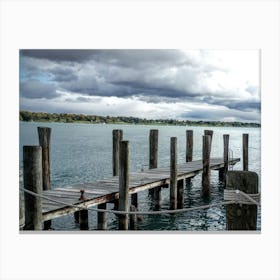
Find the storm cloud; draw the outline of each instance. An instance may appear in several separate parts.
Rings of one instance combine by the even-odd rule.
[[[126,100],[137,102],[142,106],[145,112],[145,107],[154,108],[154,115],[163,118],[170,118],[168,114],[164,115],[160,108],[165,106],[169,107],[179,103],[182,111],[171,115],[176,118],[186,118],[190,117],[199,119],[199,112],[204,116],[204,111],[191,112],[188,106],[192,104],[204,106],[205,104],[225,114],[223,118],[234,118],[238,120],[256,120],[256,116],[260,116],[260,101],[258,71],[258,51],[236,51],[176,50],[148,50],[20,50],[20,97],[25,99],[21,103],[21,109],[26,109],[28,100],[38,99],[34,105],[33,111],[37,111],[40,100],[55,100],[49,104],[43,103],[40,109],[49,112],[54,110],[53,104],[60,102],[62,107],[68,108],[67,103],[76,104],[76,113],[94,113],[92,103],[103,98],[112,102],[118,100],[117,105],[104,107],[104,115],[122,115],[121,111],[117,114],[117,110],[121,110],[120,104],[127,104]],[[132,111],[133,116],[140,116],[141,110],[136,109],[138,115]],[[185,104],[188,113],[184,113],[184,107],[180,104]],[[108,107],[112,107],[112,112],[108,111]],[[208,119],[214,118],[210,114]]]

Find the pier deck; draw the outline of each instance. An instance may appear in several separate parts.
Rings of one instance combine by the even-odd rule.
[[[116,176],[88,183],[78,184],[54,188],[50,190],[43,191],[43,195],[56,200],[62,201],[68,204],[83,205],[81,206],[89,207],[109,202],[113,202],[114,200],[119,198],[119,177],[117,176]],[[168,184],[170,179],[170,167],[164,167],[162,168],[158,168],[137,172],[131,172],[130,174],[129,193],[131,194],[139,192],[144,190],[151,189]],[[67,206],[50,201],[44,198],[42,202],[43,218],[44,221],[49,220],[72,213],[78,210],[76,207]],[[202,172],[202,159],[194,161],[178,164],[178,180],[192,177]],[[211,158],[210,163],[210,168],[213,170],[217,170],[224,167],[224,158]],[[79,200],[81,188],[85,190],[86,201],[81,201]],[[228,164],[233,165],[240,161],[240,158],[234,158],[228,161]]]

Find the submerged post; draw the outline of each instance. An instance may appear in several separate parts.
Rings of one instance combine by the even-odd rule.
[[[42,194],[42,148],[39,146],[24,146],[23,149],[24,174],[24,188],[40,195]],[[42,230],[42,201],[41,197],[30,194],[25,192],[24,196],[25,202],[25,225],[24,230]]]
[[[89,229],[88,222],[88,210],[84,209],[85,210],[80,210],[79,212],[79,216],[80,230],[87,230]]]
[[[129,207],[128,199],[129,197],[129,159],[130,155],[129,148],[129,142],[127,141],[121,141],[120,144],[120,162],[119,183],[119,211],[128,211]],[[119,217],[119,229],[122,230],[128,230],[128,214],[120,214]]]
[[[119,145],[121,144],[119,144],[123,137],[123,131],[121,130],[113,130],[113,139],[112,156],[113,172],[113,176],[117,176],[119,173]]]
[[[132,230],[136,230],[137,228],[137,215],[135,214],[130,214],[129,217],[129,229]],[[137,211],[136,207],[133,205],[130,206],[130,211],[133,212]]]
[[[243,134],[243,169],[244,171],[248,171],[248,146],[249,138],[249,134]]]
[[[177,207],[178,209],[182,209],[184,206],[184,180],[182,179],[180,180],[178,180],[177,187]]]
[[[187,130],[186,133],[186,162],[191,162],[193,159],[193,130]]]
[[[51,128],[47,127],[37,127],[38,134],[39,140],[39,144],[42,148],[42,178],[43,190],[49,190],[51,189],[50,170],[50,144],[51,132]],[[51,220],[44,222],[44,229],[47,230],[51,228]]]
[[[203,196],[207,196],[210,195],[210,162],[211,136],[207,135],[205,136],[203,136],[203,150],[202,154],[203,158],[203,164],[202,183],[202,194]]]
[[[97,217],[98,221],[97,229],[100,230],[106,230],[107,228],[107,213],[105,212],[98,212],[98,213]],[[98,205],[98,209],[106,209],[106,203],[103,203]]]
[[[219,170],[219,178],[220,180],[225,182],[227,171],[228,173],[228,163],[229,157],[228,159],[229,149],[229,136],[230,135],[226,134],[224,135],[223,136],[224,150],[223,155],[224,163],[224,167],[220,169]]]
[[[156,129],[152,129],[151,131],[150,129],[149,142],[149,169],[157,168],[158,162],[158,130]],[[161,195],[157,194],[155,196],[155,192],[160,192],[161,190],[160,186],[159,188],[149,190],[149,194],[153,196],[159,197]]]
[[[226,214],[227,230],[256,230],[257,220],[257,205],[239,204],[231,204],[226,206]],[[237,189],[245,193],[252,194],[258,194],[258,177],[257,173],[248,171],[228,171],[226,182],[226,189],[233,190]]]
[[[171,137],[170,148],[170,209],[177,209],[177,138],[175,137]]]

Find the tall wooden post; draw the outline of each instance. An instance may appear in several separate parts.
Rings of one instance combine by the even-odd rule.
[[[193,130],[187,130],[186,133],[186,162],[191,162],[193,159]],[[191,178],[187,178],[185,179],[186,183],[186,184],[190,184],[191,180]]]
[[[156,129],[152,129],[151,131],[150,129],[149,142],[149,169],[157,168],[158,162],[158,130]],[[155,198],[154,195],[155,192],[160,192],[161,190],[160,186],[159,188],[155,189],[151,189],[149,190],[149,194],[153,196],[153,198]],[[156,193],[156,197],[160,197],[160,195]]]
[[[50,146],[51,132],[51,128],[47,127],[37,127],[37,129],[39,140],[39,144],[42,148],[42,174],[43,190],[49,190],[51,189],[50,170]],[[51,220],[44,222],[44,229],[47,230],[51,228]]]
[[[235,204],[231,204],[226,206],[226,214],[227,230],[256,230],[257,220],[257,205]],[[245,171],[228,171],[226,182],[226,189],[234,190],[237,189],[246,193],[250,194],[254,194],[258,193],[258,176],[255,172]]]
[[[24,173],[24,188],[40,195],[42,194],[42,148],[39,146],[24,146],[23,149]],[[25,225],[24,230],[42,230],[42,199],[39,197],[25,192]]]
[[[193,159],[193,130],[187,130],[186,133],[186,162],[191,162]]]
[[[100,230],[106,230],[107,228],[107,213],[105,212],[98,212],[97,217],[98,222],[97,229]],[[106,203],[103,203],[98,205],[98,209],[106,209]]]
[[[210,169],[210,162],[211,136],[207,135],[205,136],[203,136],[203,150],[202,154],[203,158],[203,164],[202,183],[202,194],[203,196],[207,196],[210,195],[210,174],[211,176]]]
[[[224,163],[224,167],[220,169],[219,170],[219,178],[220,180],[225,182],[227,171],[228,173],[228,164],[229,144],[229,136],[230,135],[226,134],[224,136],[223,134],[224,151],[223,155]]]
[[[171,137],[170,148],[170,209],[177,209],[177,138],[175,137]]]
[[[210,149],[211,151],[212,142],[213,134],[213,130],[204,130],[204,134],[205,136],[209,135],[211,137],[210,144]]]
[[[119,211],[128,211],[129,207],[128,199],[129,197],[129,157],[130,159],[129,142],[127,141],[121,141],[120,144],[120,154],[119,185]],[[128,215],[126,214],[122,214],[120,215],[119,216],[119,229],[122,230],[128,230]]]
[[[249,138],[249,134],[243,134],[243,169],[244,171],[248,171],[248,146]]]
[[[123,131],[121,130],[113,130],[113,143],[112,152],[113,176],[117,176],[119,173],[119,145],[121,144],[119,144],[123,137]]]

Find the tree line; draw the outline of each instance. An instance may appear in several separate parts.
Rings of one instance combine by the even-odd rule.
[[[240,122],[233,122],[211,121],[197,121],[185,120],[163,119],[151,119],[132,117],[116,116],[118,117],[108,116],[89,115],[81,114],[59,113],[31,112],[29,111],[20,111],[19,117],[20,121],[33,122],[54,122],[73,123],[78,122],[82,123],[103,124],[127,124],[162,125],[168,125],[191,126],[212,126],[245,127],[260,127],[260,124],[256,123]]]

